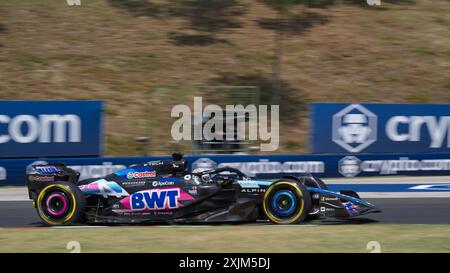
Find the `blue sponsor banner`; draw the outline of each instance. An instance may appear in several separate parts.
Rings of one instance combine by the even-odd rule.
[[[313,103],[311,109],[311,150],[315,153],[410,153],[450,152],[450,104],[358,104],[336,103]]]
[[[401,175],[419,176],[450,175],[450,153],[409,154],[363,154],[359,155],[345,154],[323,155],[257,155],[201,156],[185,157],[189,163],[189,170],[194,171],[228,166],[236,168],[253,178],[260,179],[277,179],[287,175],[299,175],[310,173],[320,177],[351,177]],[[170,159],[170,157],[120,157],[106,158],[69,158],[35,159],[0,159],[0,185],[25,185],[25,173],[35,164],[55,163],[62,162],[81,173],[81,179],[102,177],[125,168],[133,164],[162,159]]]
[[[51,157],[76,156],[97,156],[101,154],[102,150],[102,118],[103,102],[99,101],[0,101],[0,157],[40,157],[47,156]]]

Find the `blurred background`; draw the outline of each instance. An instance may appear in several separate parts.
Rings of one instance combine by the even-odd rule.
[[[106,100],[105,120],[106,142],[104,156],[166,155],[175,149],[191,154],[207,148],[195,144],[171,141],[170,130],[173,120],[170,116],[171,107],[179,103],[192,105],[194,95],[203,95],[204,103],[233,104],[280,104],[280,146],[276,153],[296,154],[308,151],[309,119],[308,103],[317,101],[340,102],[450,103],[450,0],[382,0],[380,6],[370,6],[363,0],[110,0],[81,0],[81,5],[71,6],[64,0],[1,0],[0,5],[0,100]],[[236,150],[248,153],[260,153],[246,143]]]

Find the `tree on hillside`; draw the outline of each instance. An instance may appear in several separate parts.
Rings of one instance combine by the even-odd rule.
[[[279,13],[279,26],[274,37],[274,54],[273,73],[272,96],[272,104],[276,105],[280,104],[281,93],[280,86],[282,69],[283,47],[283,42],[286,25],[286,19],[290,14],[292,6],[296,4],[300,4],[304,0],[262,0],[267,4],[276,9]]]

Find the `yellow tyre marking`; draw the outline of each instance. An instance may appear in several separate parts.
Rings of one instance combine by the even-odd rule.
[[[266,198],[273,189],[275,187],[269,187],[268,191],[265,194],[265,196],[263,202],[263,208],[265,212],[269,219],[278,224],[289,224],[295,222],[301,215],[303,211],[304,207],[304,202],[303,195],[300,189],[294,183],[288,182],[283,182],[285,181],[276,183],[276,185],[285,184],[283,185],[288,185],[294,188],[301,198],[301,208],[296,216],[292,219],[288,221],[280,221],[275,218],[274,217],[266,207]]]
[[[59,184],[52,184],[43,189],[39,194],[37,201],[37,208],[38,213],[42,220],[48,224],[53,225],[59,225],[64,223],[70,220],[74,214],[76,209],[76,200],[73,194],[67,186]],[[71,212],[63,220],[58,222],[49,220],[48,217],[41,213],[42,208],[41,203],[41,201],[47,190],[54,187],[64,189],[64,192],[69,193],[73,201],[73,207]]]

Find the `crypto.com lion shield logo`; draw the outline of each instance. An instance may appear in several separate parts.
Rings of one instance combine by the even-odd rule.
[[[361,151],[373,143],[377,140],[377,116],[366,108],[359,104],[351,104],[340,111],[333,116],[333,123],[332,140],[347,151],[356,153]]]
[[[348,177],[354,177],[361,173],[361,160],[353,156],[347,156],[338,161],[338,170],[343,176]]]

